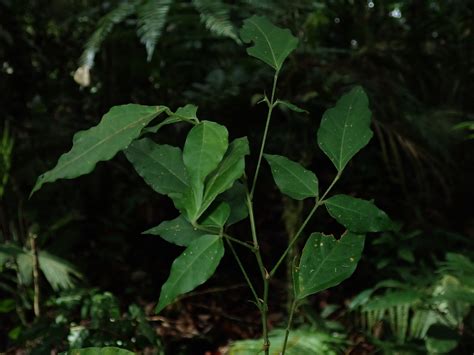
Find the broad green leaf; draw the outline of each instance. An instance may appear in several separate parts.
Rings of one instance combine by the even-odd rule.
[[[309,113],[308,111],[297,106],[287,101],[283,100],[277,100],[276,103],[289,109],[292,111],[299,113]]]
[[[371,118],[371,112],[368,106],[368,100],[367,96],[361,87],[355,87],[351,91],[340,98],[334,107],[326,111],[323,116],[317,136],[319,146],[333,163],[338,171],[341,172],[353,156],[369,142],[373,135],[370,128]]]
[[[332,217],[349,230],[356,233],[377,232],[391,230],[393,230],[395,226],[387,214],[375,206],[372,202],[356,198],[346,195],[335,195],[324,202],[327,210]]]
[[[33,189],[30,196],[42,187],[46,183],[50,183],[60,179],[71,179],[88,173],[92,171],[98,162],[108,160],[112,158],[121,150],[125,148],[136,138],[137,138],[144,127],[159,114],[167,109],[163,106],[146,106],[134,104],[129,104],[114,107],[104,116],[99,124],[87,130],[78,132],[73,136],[73,145],[70,151],[62,155],[53,169],[39,176]]]
[[[225,127],[214,122],[207,121],[203,121],[192,128],[188,134],[184,147],[183,154],[183,160],[187,170],[190,181],[192,192],[186,199],[183,206],[186,210],[189,218],[194,222],[197,218],[202,203],[204,188],[204,180],[218,165],[221,161],[228,147],[228,133]]]
[[[313,233],[308,239],[303,250],[299,266],[298,279],[298,284],[299,288],[296,292],[298,298],[300,299],[337,285],[352,275],[355,269],[363,251],[365,236],[363,235],[346,232],[338,241],[331,235],[326,235],[319,233]]]
[[[230,205],[225,202],[221,202],[213,208],[208,209],[202,218],[203,219],[199,222],[203,226],[216,227],[221,228],[224,226],[230,215]]]
[[[169,195],[176,198],[180,196],[188,190],[189,184],[186,169],[183,162],[183,156],[181,151],[178,147],[174,147],[167,145],[161,145],[154,143],[151,139],[145,138],[134,142],[124,151],[127,158],[133,165],[138,174],[142,177],[149,186],[159,193]]]
[[[88,347],[90,348],[76,349],[72,349],[66,352],[61,353],[60,355],[131,355],[135,354],[134,352],[127,350],[119,348],[113,347],[101,347],[103,348],[95,347]]]
[[[223,239],[216,235],[205,235],[192,242],[181,255],[176,258],[172,265],[170,274],[168,279],[162,287],[159,301],[155,311],[158,313],[177,298],[176,297],[192,290],[206,281],[213,275],[224,253]]]
[[[165,221],[161,223],[157,226],[150,229],[141,233],[144,234],[158,235],[168,242],[173,243],[180,246],[188,246],[191,242],[204,235],[205,233],[199,230],[194,227],[188,222],[184,216],[180,215],[180,216],[174,219],[169,221]]]
[[[265,154],[264,156],[270,165],[274,180],[281,192],[295,199],[300,200],[310,197],[318,197],[318,179],[314,173],[304,168],[298,163],[290,160],[284,156]]]
[[[261,60],[269,65],[277,71],[279,71],[288,55],[297,47],[298,39],[292,35],[290,30],[277,27],[270,22],[265,17],[257,16],[253,16],[245,20],[240,33],[243,42],[248,43],[253,42],[253,46],[246,49],[248,54]]]
[[[231,188],[234,182],[243,175],[245,168],[245,156],[249,154],[249,146],[247,137],[243,137],[234,140],[230,145],[223,159],[218,166],[209,176],[206,180],[203,202],[201,208],[201,212],[205,211],[219,194]]]
[[[248,210],[246,200],[246,193],[244,185],[240,182],[236,181],[232,187],[217,197],[216,201],[225,201],[230,206],[231,210],[230,215],[226,223],[227,225],[231,225],[236,223],[244,219],[248,216]]]

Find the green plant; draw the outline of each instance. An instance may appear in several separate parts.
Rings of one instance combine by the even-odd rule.
[[[394,225],[388,216],[371,202],[346,195],[329,195],[352,157],[368,143],[373,134],[370,128],[371,116],[366,95],[361,87],[355,87],[338,101],[335,107],[325,111],[317,135],[318,145],[338,170],[332,182],[321,194],[316,174],[283,156],[264,153],[274,107],[283,106],[300,114],[305,111],[291,103],[277,98],[276,91],[278,79],[285,60],[297,47],[298,41],[289,30],[278,28],[262,17],[255,16],[245,21],[240,33],[243,43],[254,43],[246,52],[270,66],[274,72],[271,94],[262,98],[268,109],[265,126],[253,176],[250,180],[245,172],[245,158],[250,152],[247,137],[238,138],[229,143],[227,128],[215,122],[197,119],[197,106],[187,105],[174,111],[165,106],[145,106],[134,104],[113,107],[102,119],[98,125],[75,135],[72,149],[60,157],[56,166],[39,177],[31,193],[39,190],[43,185],[61,179],[70,179],[89,173],[98,162],[110,159],[122,150],[138,173],[156,192],[169,196],[180,214],[176,219],[165,222],[143,233],[159,235],[166,240],[186,248],[173,263],[169,277],[162,288],[156,311],[160,312],[178,297],[200,285],[212,276],[224,254],[225,243],[234,257],[250,289],[262,317],[263,351],[269,355],[271,338],[268,327],[268,302],[270,282],[318,208],[324,205],[330,215],[348,230],[340,238],[320,233],[312,233],[307,240],[298,262],[294,260],[292,269],[293,291],[290,315],[281,346],[281,352],[285,353],[295,310],[304,298],[341,283],[353,273],[363,250],[366,233],[393,229]],[[277,186],[282,193],[296,200],[312,199],[313,207],[275,264],[270,268],[264,262],[255,220],[254,197],[263,158],[268,162]],[[142,135],[155,133],[164,126],[184,121],[192,126],[182,148],[158,144]],[[251,280],[234,246],[241,246],[254,253],[263,286],[258,290]],[[230,234],[228,227],[248,217],[252,242]],[[152,127],[145,128],[161,114],[168,116]]]
[[[378,283],[373,287],[365,290],[355,297],[348,308],[357,314],[356,321],[358,326],[369,334],[381,349],[392,350],[403,347],[412,349],[416,353],[428,353],[433,354],[449,352],[458,346],[461,334],[470,332],[466,320],[474,303],[474,263],[467,256],[451,253],[447,253],[445,261],[438,263],[435,276],[416,273],[415,268],[410,269],[413,275],[411,281],[385,280]]]

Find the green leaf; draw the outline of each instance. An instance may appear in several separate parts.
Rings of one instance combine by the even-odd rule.
[[[337,285],[352,275],[355,269],[363,251],[365,236],[363,235],[346,232],[338,241],[331,235],[326,235],[319,233],[313,233],[308,239],[303,250],[299,266],[299,276],[298,283],[299,287],[296,293],[299,299]]]
[[[157,226],[143,232],[141,233],[144,234],[159,235],[160,237],[169,242],[181,246],[188,246],[191,242],[204,235],[205,233],[199,230],[194,227],[188,222],[184,216],[180,215],[180,216],[170,221],[165,221],[161,223]]]
[[[185,201],[184,206],[190,220],[195,221],[199,216],[199,211],[202,203],[204,188],[204,180],[218,165],[221,161],[228,147],[228,133],[225,127],[214,122],[206,121],[202,121],[201,123],[193,127],[188,134],[184,147],[183,154],[183,160],[187,170],[191,185],[192,193]]]
[[[194,240],[180,256],[176,258],[172,265],[170,275],[168,279],[162,287],[159,301],[155,311],[158,313],[168,305],[174,301],[176,297],[192,290],[206,281],[213,275],[224,253],[224,248],[222,240],[219,236],[213,235],[206,235]]]
[[[124,151],[127,158],[133,165],[138,174],[142,177],[149,186],[159,193],[168,195],[173,198],[178,198],[188,190],[189,184],[186,169],[183,162],[183,154],[179,148],[166,145],[159,145],[155,143],[150,139],[146,138],[134,142]]]
[[[77,349],[73,349],[66,352],[61,353],[60,355],[64,354],[65,355],[132,355],[136,353],[127,350],[114,347],[101,347],[103,348],[95,347],[88,347],[90,348]]]
[[[276,103],[285,107],[291,110],[292,111],[299,113],[309,113],[308,111],[297,106],[287,101],[281,100],[277,100]]]
[[[246,49],[248,54],[261,60],[269,65],[277,71],[279,71],[288,55],[297,47],[298,39],[291,34],[290,30],[280,28],[275,26],[264,17],[258,16],[254,16],[245,20],[240,33],[243,42],[248,43],[253,42],[255,45]]]
[[[150,127],[146,128],[143,129],[141,135],[142,136],[148,133],[156,133],[163,127],[167,125],[169,125],[183,121],[179,117],[173,116],[167,118],[158,124],[155,125]]]
[[[346,195],[335,195],[324,202],[327,210],[331,216],[349,230],[357,233],[376,232],[393,230],[395,226],[387,214],[375,206],[372,202],[356,198]]]
[[[203,217],[200,223],[203,226],[216,227],[221,228],[224,226],[230,215],[230,206],[226,202],[222,202],[218,204],[213,208],[211,207]]]
[[[116,153],[125,148],[136,138],[138,137],[141,131],[149,122],[166,109],[164,106],[145,106],[134,104],[115,106],[104,116],[99,124],[87,130],[78,132],[73,136],[73,146],[71,150],[60,157],[55,167],[51,170],[39,176],[30,196],[37,191],[46,183],[50,183],[60,179],[71,179],[88,173],[92,171],[98,162],[108,160],[114,157]]]
[[[310,197],[318,197],[318,179],[314,173],[304,168],[298,163],[290,160],[284,156],[265,154],[264,156],[270,165],[274,179],[281,192],[295,199],[300,200]]]
[[[365,93],[361,87],[356,87],[348,93],[342,96],[337,102],[335,107],[328,110],[324,113],[317,136],[319,146],[330,159],[333,163],[338,171],[341,172],[352,157],[369,142],[373,135],[370,128],[371,118],[371,113],[368,106],[368,99]]]
[[[249,154],[249,146],[247,137],[243,137],[234,140],[230,145],[223,159],[218,166],[209,176],[206,181],[203,202],[201,208],[201,212],[205,211],[219,194],[231,188],[234,182],[243,175],[245,168],[245,156]]]
[[[246,202],[246,193],[244,185],[240,182],[236,181],[232,187],[217,197],[216,201],[225,201],[230,206],[231,210],[230,215],[227,221],[227,225],[231,225],[236,223],[244,219],[248,216],[248,210]]]

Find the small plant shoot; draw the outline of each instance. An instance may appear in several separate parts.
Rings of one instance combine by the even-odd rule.
[[[273,82],[269,96],[263,96],[268,109],[259,151],[250,152],[247,136],[229,140],[228,128],[216,122],[198,119],[197,106],[187,105],[174,111],[164,105],[146,106],[134,104],[113,107],[102,119],[98,125],[75,135],[71,150],[60,157],[55,167],[38,178],[31,194],[40,190],[43,185],[61,179],[72,179],[91,172],[98,162],[109,160],[122,150],[135,170],[151,189],[170,198],[176,208],[176,217],[168,221],[157,221],[157,226],[142,233],[157,236],[184,249],[171,265],[169,277],[162,287],[156,309],[159,313],[184,294],[204,283],[214,274],[226,249],[230,251],[248,284],[252,297],[262,316],[262,345],[260,350],[265,354],[286,353],[293,315],[301,300],[341,283],[352,275],[362,254],[366,233],[393,230],[394,226],[390,218],[373,203],[346,195],[331,195],[332,190],[350,161],[370,140],[373,134],[370,128],[371,118],[368,98],[363,89],[357,86],[341,97],[334,107],[324,113],[319,129],[314,128],[314,140],[335,167],[333,181],[326,186],[318,180],[317,173],[275,152],[265,150],[273,109],[279,105],[298,114],[308,114],[304,109],[277,97],[277,82],[285,61],[298,45],[298,39],[288,30],[277,27],[263,17],[254,16],[244,21],[240,34],[243,43],[248,44],[247,53],[266,64],[273,73]],[[290,198],[312,204],[311,210],[274,265],[268,265],[260,247],[261,241],[272,236],[258,234],[255,222],[256,215],[254,192],[261,169],[270,169],[278,191]],[[309,234],[301,254],[297,259],[293,271],[294,296],[284,342],[272,346],[268,318],[268,301],[271,294],[270,282],[295,243]],[[321,205],[347,230],[339,237],[306,230],[307,225]],[[186,121],[190,128],[182,145],[177,147],[158,143],[150,138],[143,138],[144,134],[154,134],[164,126]],[[251,283],[249,266],[244,264],[236,251],[236,246],[255,255],[257,268],[253,271],[261,275],[261,285]],[[249,223],[249,236],[244,238],[233,235],[230,226],[244,220]],[[246,171],[246,159],[256,159],[255,171]]]

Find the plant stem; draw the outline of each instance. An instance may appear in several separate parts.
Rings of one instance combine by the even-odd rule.
[[[231,240],[226,236],[225,235],[226,242],[227,242],[236,261],[238,265],[241,270],[244,277],[255,299],[257,305],[261,310],[260,304],[260,300],[250,279],[233,245],[232,244]]]
[[[257,234],[253,208],[252,198],[250,193],[246,184],[245,183],[246,195],[246,200],[249,213],[250,224],[252,237],[254,245],[254,253],[256,257],[259,268],[262,276],[263,284],[263,298],[260,302],[260,309],[262,320],[262,334],[264,341],[263,348],[265,355],[269,355],[269,351],[270,345],[268,333],[268,321],[267,317],[268,311],[268,294],[270,275],[264,266],[260,251]]]
[[[33,254],[33,271],[34,293],[34,311],[35,317],[40,317],[41,313],[40,304],[40,298],[39,275],[40,277],[39,270],[39,263],[38,250],[37,246],[36,241],[37,236],[35,234],[31,234],[30,238],[31,242],[31,247]]]
[[[199,230],[213,234],[219,234],[233,241],[234,242],[239,244],[251,250],[252,251],[254,251],[254,246],[253,246],[246,242],[244,242],[230,235],[225,233],[221,233],[221,232],[215,229],[209,228],[196,224],[192,226]]]
[[[254,192],[256,185],[259,173],[261,162],[266,141],[269,127],[271,119],[273,109],[275,105],[275,95],[279,72],[277,70],[274,75],[272,90],[270,101],[266,100],[267,101],[268,109],[267,117],[262,140],[255,173],[251,189],[250,195],[253,199]]]
[[[297,307],[297,299],[295,298],[292,303],[291,309],[290,311],[289,318],[286,329],[284,342],[283,345],[282,350],[280,354],[283,355],[285,354],[286,349],[290,331],[293,319],[294,313]]]
[[[294,245],[303,231],[306,226],[315,213],[319,206],[323,204],[325,200],[324,200],[327,195],[332,189],[341,176],[342,171],[337,174],[332,182],[322,196],[318,198],[314,206],[292,239],[284,252],[280,258],[270,272],[270,276],[274,275],[278,268]]]

